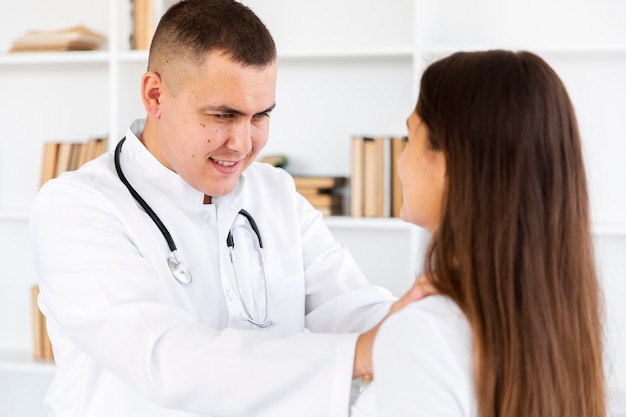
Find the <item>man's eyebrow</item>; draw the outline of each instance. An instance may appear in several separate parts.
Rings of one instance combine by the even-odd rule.
[[[205,112],[215,112],[232,114],[243,115],[243,112],[233,108],[226,105],[219,105],[215,106],[211,105],[203,106],[202,105],[201,110]],[[276,104],[273,104],[268,108],[262,111],[254,114],[261,114],[270,112],[275,108]]]
[[[265,110],[259,113],[268,113],[272,111],[273,111],[276,106],[276,103],[275,103],[270,106],[270,107]]]
[[[242,112],[228,106],[224,105],[206,105],[208,106],[203,106],[202,105],[201,110],[207,112],[232,113],[237,114],[243,114]]]

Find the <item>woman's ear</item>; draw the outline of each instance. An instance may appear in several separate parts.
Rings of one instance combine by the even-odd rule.
[[[161,106],[162,94],[165,87],[159,74],[152,71],[148,71],[142,76],[141,93],[142,100],[145,109],[148,116],[155,119],[159,119],[161,114]]]

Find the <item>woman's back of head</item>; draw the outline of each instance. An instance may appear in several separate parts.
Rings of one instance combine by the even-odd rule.
[[[477,395],[481,416],[604,416],[604,398],[599,290],[595,270],[590,232],[587,186],[580,139],[574,110],[563,83],[549,65],[539,57],[529,52],[487,51],[454,54],[429,66],[423,75],[416,112],[428,127],[431,145],[446,155],[447,187],[442,218],[429,253],[431,278],[437,288],[454,299],[465,312],[474,332]]]

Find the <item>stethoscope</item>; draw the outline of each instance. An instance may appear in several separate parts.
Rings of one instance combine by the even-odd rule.
[[[169,268],[175,280],[182,285],[189,285],[192,281],[192,276],[190,271],[186,267],[182,260],[179,260],[177,247],[169,231],[157,215],[147,203],[131,185],[125,176],[121,168],[120,157],[122,146],[126,139],[124,136],[115,148],[114,158],[115,167],[119,178],[132,196],[154,222],[167,242],[171,253],[167,260]],[[273,324],[269,319],[269,293],[268,284],[263,253],[263,245],[261,235],[258,227],[254,219],[250,213],[242,208],[238,213],[247,219],[257,239],[259,247],[260,261],[262,268],[262,276],[265,294],[265,308],[263,320],[258,320],[254,319],[240,290],[239,281],[235,260],[235,254],[234,250],[235,244],[233,236],[230,230],[227,236],[226,243],[229,250],[229,255],[235,278],[236,289],[244,311],[247,317],[247,321],[256,326],[263,328],[267,327]],[[254,295],[254,291],[252,291],[253,302],[256,307],[256,301]]]

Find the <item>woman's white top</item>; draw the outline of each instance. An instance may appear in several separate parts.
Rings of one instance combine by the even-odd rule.
[[[166,225],[178,247],[179,254],[194,277],[187,287],[176,282],[166,262],[171,252],[158,228],[131,196],[116,174],[112,152],[45,184],[36,198],[31,214],[31,234],[41,290],[38,304],[46,317],[57,369],[45,401],[48,415],[65,417],[256,416],[344,416],[348,414],[355,343],[359,332],[376,324],[386,313],[393,298],[385,289],[369,285],[348,252],[333,238],[318,212],[297,193],[292,179],[285,171],[258,162],[250,165],[231,194],[214,198],[212,204],[203,204],[203,193],[190,187],[178,175],[161,165],[136,137],[144,127],[140,121],[132,125],[121,153],[121,165],[127,179]],[[270,327],[261,330],[247,322],[237,291],[226,240],[229,229],[236,233],[237,266],[241,289],[262,288],[262,276],[256,239],[239,210],[243,208],[252,214],[262,234],[269,292]],[[264,313],[263,290],[257,295],[258,311]]]
[[[374,344],[373,357],[374,380],[361,393],[352,408],[351,417],[381,416],[388,417],[418,416],[431,417],[475,417],[477,413],[473,376],[471,332],[465,316],[453,301],[444,296],[433,295],[412,304],[391,316],[384,322],[379,330]]]

